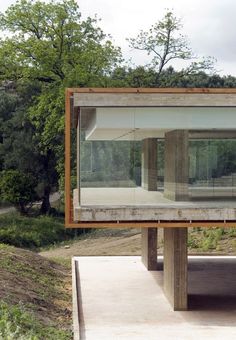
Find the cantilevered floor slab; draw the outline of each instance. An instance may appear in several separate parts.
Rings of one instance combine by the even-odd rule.
[[[149,191],[139,188],[82,188],[80,196],[81,198],[81,205],[78,204],[78,191],[74,189],[74,220],[87,221],[130,221],[137,220],[142,221],[173,220],[177,221],[192,220],[204,221],[215,220],[229,220],[236,221],[236,197],[226,197],[233,193],[227,188],[219,188],[221,196],[225,190],[225,199],[207,198],[209,194],[210,189],[195,189],[195,192],[200,196],[199,191],[203,190],[204,200],[191,200],[184,202],[178,202],[170,200],[164,197],[162,191]]]
[[[163,272],[148,272],[142,263],[139,257],[74,257],[75,262],[78,266],[77,285],[78,289],[79,320],[75,320],[78,316],[74,310],[74,322],[80,324],[75,335],[75,340],[174,340],[188,340],[209,339],[220,340],[224,339],[231,340],[236,339],[236,257],[226,257],[222,258],[212,257],[189,257],[189,312],[174,312],[163,293]],[[74,299],[74,308],[76,306]]]

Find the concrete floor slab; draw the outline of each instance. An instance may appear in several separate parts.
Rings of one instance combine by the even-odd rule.
[[[189,289],[189,311],[183,312],[174,312],[163,293],[163,271],[152,271],[148,272],[142,263],[140,257],[110,257],[75,257],[74,260],[78,268],[77,284],[78,288],[79,331],[75,336],[75,340],[160,340],[169,339],[173,340],[209,339],[230,340],[236,339],[236,257],[189,257],[188,273]]]
[[[189,191],[189,198],[202,197],[206,199],[201,201],[175,201],[168,199],[163,195],[163,191],[148,191],[140,187],[126,188],[113,187],[111,188],[107,187],[97,188],[92,187],[90,188],[81,188],[81,203],[83,206],[100,205],[122,205],[120,206],[129,205],[152,205],[178,207],[217,207],[217,208],[230,206],[235,207],[235,198],[232,187],[223,187],[215,188],[214,191],[217,200],[215,199],[211,188],[194,188]],[[74,195],[78,195],[77,190],[76,190]]]
[[[168,199],[163,196],[163,192],[157,191],[148,191],[141,188],[81,188],[81,205],[78,201],[78,189],[74,190],[73,198],[74,218],[75,221],[98,221],[151,221],[215,221],[235,221],[236,217],[236,212],[235,197],[216,199],[207,198],[207,196],[204,192],[205,200],[173,201]]]

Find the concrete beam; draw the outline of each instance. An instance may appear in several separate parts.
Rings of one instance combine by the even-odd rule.
[[[157,189],[157,139],[155,138],[147,138],[142,141],[142,186],[145,190],[152,191],[156,191]]]
[[[142,252],[142,261],[145,266],[148,270],[157,270],[157,228],[141,228],[141,232]]]
[[[189,143],[187,130],[176,130],[165,133],[165,156],[164,179],[164,197],[176,201],[185,201],[189,199],[188,187],[189,173],[189,162],[188,147]]]
[[[166,296],[173,307],[174,310],[187,310],[187,228],[164,228],[164,291]]]
[[[82,107],[154,107],[152,106],[161,107],[165,106],[168,107],[172,106],[177,107],[215,107],[219,106],[236,107],[236,95],[231,93],[230,94],[224,93],[151,93],[122,93],[74,93],[74,105]]]
[[[223,129],[219,130],[190,130],[189,133],[189,139],[235,139],[236,137],[236,130],[230,129]]]

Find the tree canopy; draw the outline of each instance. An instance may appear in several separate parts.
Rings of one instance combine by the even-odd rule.
[[[0,16],[0,29],[10,33],[9,37],[1,41],[0,68],[3,79],[19,80],[28,79],[45,83],[60,82],[64,81],[64,85],[68,86],[75,85],[83,86],[89,82],[95,81],[106,75],[119,60],[121,56],[119,48],[114,47],[111,42],[104,33],[97,25],[97,20],[89,18],[82,20],[77,2],[73,0],[64,0],[56,2],[52,0],[48,2],[38,1],[20,0],[8,8],[6,12]]]
[[[129,42],[131,47],[138,50],[142,50],[147,52],[147,54],[152,56],[151,64],[157,71],[156,76],[158,79],[167,64],[174,60],[192,60],[196,58],[189,44],[186,36],[181,33],[182,23],[180,19],[175,16],[173,12],[168,10],[162,19],[153,25],[151,27],[148,31],[141,30],[139,34],[134,38],[127,39]],[[208,70],[213,68],[213,58],[208,57],[201,60],[193,61],[185,70],[185,72],[192,73],[198,72],[204,70]]]
[[[11,149],[11,163],[8,156],[4,158],[4,168],[19,168],[17,145],[24,144],[22,137],[24,133],[19,130],[25,130],[25,141],[31,139],[21,150],[31,149],[30,155],[36,151],[37,156],[37,176],[41,184],[44,177],[44,202],[45,212],[49,209],[49,196],[57,178],[55,170],[63,177],[64,141],[64,97],[65,87],[82,86],[104,86],[105,80],[122,59],[120,49],[114,46],[108,36],[98,27],[96,18],[89,18],[82,20],[78,5],[75,0],[50,1],[46,2],[41,1],[19,0],[0,15],[0,30],[7,33],[7,37],[0,39],[0,80],[15,83],[15,90],[19,97],[27,91],[31,94],[23,104],[23,115],[14,114],[14,120],[19,122],[28,121],[28,130],[15,128],[14,133],[9,133],[9,128],[5,131],[4,150],[6,151],[8,141],[9,157]],[[8,125],[13,129],[15,122],[8,119]],[[31,166],[24,156],[25,166]]]

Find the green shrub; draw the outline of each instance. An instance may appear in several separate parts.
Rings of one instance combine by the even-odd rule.
[[[74,238],[75,232],[73,229],[65,229],[64,224],[64,219],[60,217],[43,216],[35,217],[30,217],[22,216],[16,213],[11,213],[0,216],[0,242],[22,248],[33,249],[37,249],[41,247],[46,246],[52,245],[56,243]]]
[[[218,245],[218,243],[222,238],[225,233],[225,230],[222,228],[215,227],[217,228],[213,228],[205,229],[203,231],[203,237],[199,245],[202,250],[205,251],[216,249]]]
[[[197,241],[193,236],[189,235],[188,240],[188,247],[191,248],[198,248],[198,242]]]
[[[36,179],[30,174],[26,174],[21,172],[17,170],[6,170],[1,172],[0,181],[0,201],[5,202],[12,203],[18,211],[22,213],[26,213],[26,206],[30,203],[36,201],[38,197],[35,190],[36,184]]]
[[[228,231],[228,235],[231,237],[236,237],[236,228],[229,228]]]

